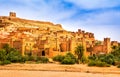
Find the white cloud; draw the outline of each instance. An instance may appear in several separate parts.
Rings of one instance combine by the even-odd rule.
[[[111,10],[112,11],[106,11],[98,13],[93,13],[95,12],[88,14],[88,18],[85,19],[87,20],[80,20],[80,19],[79,17],[74,20],[70,19],[62,21],[60,22],[63,23],[63,27],[66,29],[73,31],[77,31],[77,29],[80,29],[78,28],[85,30],[89,32],[91,32],[95,33],[95,35],[96,39],[103,40],[103,38],[107,37],[111,37],[112,40],[116,40],[120,41],[119,31],[120,27],[120,21],[119,23],[120,17],[120,13],[119,11],[115,11]]]
[[[118,25],[85,25],[81,22],[77,22],[76,20],[76,22],[72,21],[67,21],[71,23],[63,22],[62,21],[63,25],[63,29],[64,28],[70,31],[77,31],[79,29],[85,30],[85,31],[94,33],[95,34],[95,38],[99,40],[104,40],[102,39],[108,37],[111,38],[112,41],[116,40],[120,42],[120,38],[119,33],[120,26]]]
[[[119,23],[120,17],[120,11],[115,11],[111,10],[113,11],[106,11],[99,13],[92,13],[89,15],[89,19],[88,17],[87,19],[84,23],[87,25],[120,25],[120,21]]]
[[[116,40],[120,41],[119,30],[118,30],[120,27],[120,26],[113,27],[115,26],[113,25],[101,25],[103,26],[99,25],[101,26],[97,25],[98,26],[91,25],[93,26],[87,26],[89,27],[85,29],[88,31],[91,31],[95,33],[95,35],[96,39],[103,40],[103,38],[107,37],[111,38],[112,41]]]
[[[7,12],[8,13],[10,11],[14,11],[18,14],[17,15],[23,18],[34,19],[41,20],[52,21],[57,22],[55,21],[59,20],[69,17],[73,14],[74,14],[74,11],[72,10],[64,10],[63,6],[60,6],[61,2],[60,4],[60,1],[54,1],[47,3],[49,2],[45,2],[45,0],[39,0],[41,1],[37,0],[23,0],[25,1],[19,0],[12,0],[10,1],[14,1],[18,3],[22,3],[22,5],[17,4],[19,5],[12,3],[7,5],[7,6],[4,4],[0,3],[1,4],[2,4],[0,8],[1,10],[1,14],[5,14],[5,16]]]

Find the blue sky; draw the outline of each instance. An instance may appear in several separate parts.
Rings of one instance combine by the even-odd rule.
[[[16,12],[18,17],[29,19],[39,20],[44,21],[50,21],[54,23],[58,23],[62,24],[63,28],[70,31],[77,31],[77,29],[82,29],[89,32],[93,32],[95,35],[96,39],[103,40],[104,37],[111,37],[111,40],[115,40],[120,41],[120,30],[119,32],[120,26],[120,0],[0,0],[0,15],[8,15],[9,12],[12,11]]]

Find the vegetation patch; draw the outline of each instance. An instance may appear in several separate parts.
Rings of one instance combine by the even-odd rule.
[[[54,57],[53,58],[54,61],[57,61],[61,63],[62,64],[75,64],[76,62],[76,58],[72,53],[68,53],[64,56],[60,55],[58,55]]]
[[[0,50],[0,65],[4,65],[12,63],[27,63],[25,62],[30,63],[34,63],[32,62],[36,63],[34,62],[41,63],[45,63],[49,62],[48,58],[46,57],[41,57],[29,55],[22,56],[20,52],[15,49],[11,47],[7,44],[6,44],[2,47],[4,48]]]

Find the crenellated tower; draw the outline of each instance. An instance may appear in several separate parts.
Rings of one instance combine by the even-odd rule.
[[[110,38],[104,38],[104,44],[103,42],[104,46],[104,50],[107,54],[108,53],[111,51],[111,45]]]
[[[16,13],[14,12],[10,12],[9,15],[9,17],[16,17]]]

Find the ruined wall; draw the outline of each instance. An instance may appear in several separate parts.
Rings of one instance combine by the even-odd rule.
[[[111,41],[111,46],[119,46],[119,43],[116,41]]]
[[[103,49],[103,45],[96,45],[98,46],[94,46],[93,49],[92,54],[99,54],[102,53],[100,52],[105,53]]]

